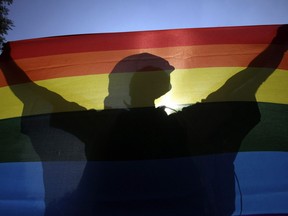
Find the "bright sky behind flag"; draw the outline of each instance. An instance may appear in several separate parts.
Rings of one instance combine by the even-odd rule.
[[[15,27],[9,33],[6,38],[9,41],[50,36],[88,33],[119,32],[184,28],[203,27],[232,26],[274,24],[288,24],[288,0],[222,0],[164,0],[147,0],[143,1],[135,0],[127,0],[123,1],[117,0],[83,0],[79,1],[63,0],[14,0],[13,4],[10,8],[9,18],[13,20]]]

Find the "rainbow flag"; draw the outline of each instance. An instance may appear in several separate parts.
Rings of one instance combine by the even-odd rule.
[[[239,215],[288,214],[287,160],[288,140],[287,124],[288,120],[288,83],[287,26],[271,25],[263,26],[183,29],[121,33],[78,35],[44,38],[9,42],[2,53],[0,79],[0,140],[1,146],[0,215],[178,215]]]

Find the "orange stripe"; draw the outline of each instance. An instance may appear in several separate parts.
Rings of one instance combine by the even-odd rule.
[[[85,75],[110,73],[119,61],[128,56],[140,53],[147,52],[164,58],[177,69],[201,68],[214,67],[247,67],[250,62],[262,51],[269,45],[248,45],[244,44],[240,45],[233,45],[207,45],[183,47],[173,47],[153,49],[124,50],[112,51],[77,53],[49,56],[34,58],[21,59],[16,61],[18,65],[22,68],[33,81],[64,77]],[[288,55],[286,54],[278,68],[281,69],[288,69]],[[1,72],[0,73],[0,87],[8,85]],[[130,71],[122,71],[126,73]],[[22,83],[20,81],[16,83]]]

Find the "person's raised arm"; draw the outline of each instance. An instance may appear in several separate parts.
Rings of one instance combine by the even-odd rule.
[[[65,111],[82,110],[86,109],[77,104],[66,101],[63,97],[45,88],[34,83],[21,68],[17,65],[13,59],[10,54],[10,48],[9,44],[6,44],[0,58],[0,66],[6,80],[9,86],[12,91],[24,104],[23,115],[28,115],[41,113],[58,112]],[[17,85],[17,83],[24,83],[21,85]]]
[[[210,94],[205,100],[205,102],[221,101],[225,100],[232,101],[255,101],[255,95],[258,89],[261,85],[277,68],[281,61],[284,55],[288,48],[288,25],[284,25],[278,28],[277,34],[271,42],[269,46],[262,52],[249,64],[247,68],[239,72],[235,75],[226,81],[224,85],[216,91]]]

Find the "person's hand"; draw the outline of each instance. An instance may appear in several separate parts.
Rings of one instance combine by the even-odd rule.
[[[281,45],[283,45],[283,48],[285,48],[285,50],[288,50],[288,24],[284,24],[286,25],[282,25],[278,28],[276,37],[273,39],[273,43]]]
[[[10,59],[11,59],[11,54],[10,56],[11,50],[11,48],[9,43],[5,43],[4,45],[3,43],[2,52],[2,53],[0,57],[0,61],[2,62],[6,60],[6,61]]]

